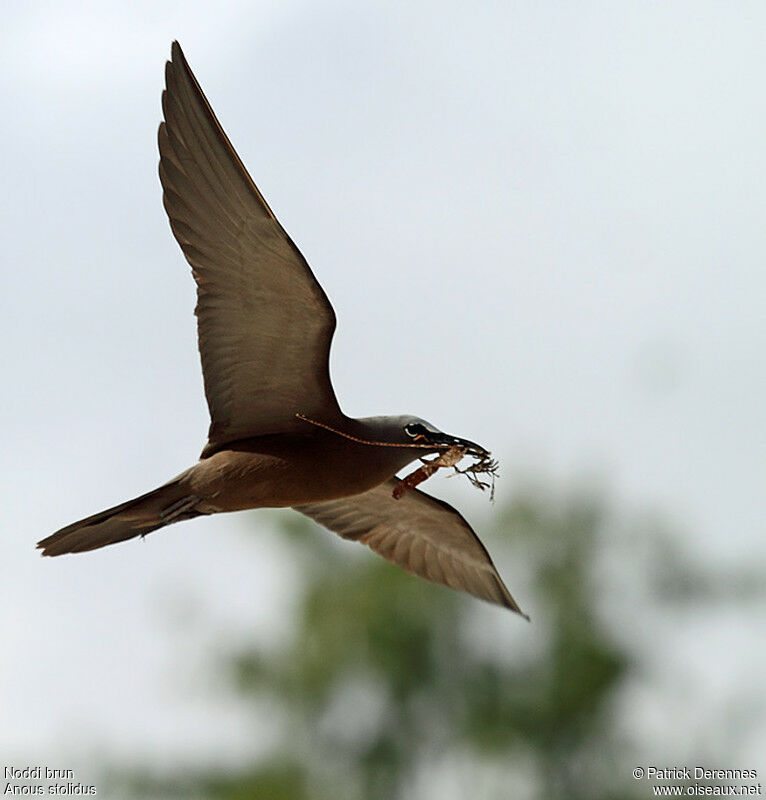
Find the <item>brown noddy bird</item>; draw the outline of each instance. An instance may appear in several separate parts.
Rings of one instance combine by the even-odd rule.
[[[448,435],[416,416],[349,418],[340,410],[329,376],[329,350],[336,323],[334,310],[301,253],[281,226],[238,157],[193,74],[177,41],[173,43],[162,100],[164,118],[158,133],[163,201],[174,235],[192,269],[197,286],[198,340],[211,425],[199,462],[157,489],[67,526],[37,544],[47,556],[86,551],[147,534],[169,524],[203,515],[262,507],[292,507],[345,538],[359,541],[409,572],[521,613],[476,534],[455,508],[416,489],[394,493],[402,482],[394,475],[413,460],[457,446],[476,458],[488,457],[488,451],[470,441]]]

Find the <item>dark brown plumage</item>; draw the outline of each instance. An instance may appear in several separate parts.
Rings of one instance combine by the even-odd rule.
[[[331,385],[328,362],[335,321],[333,309],[307,263],[274,216],[231,145],[189,67],[178,43],[173,43],[162,100],[164,119],[159,128],[160,172],[164,204],[172,230],[192,269],[198,290],[198,339],[211,422],[208,440],[199,462],[156,490],[58,530],[38,544],[45,556],[79,552],[145,535],[168,524],[197,516],[250,508],[292,506],[345,538],[361,541],[397,565],[417,575],[520,612],[482,545],[464,518],[450,506],[415,489],[394,500],[395,473],[420,456],[458,446],[476,458],[487,459],[488,452],[472,442],[449,436],[415,416],[351,419],[342,413]]]

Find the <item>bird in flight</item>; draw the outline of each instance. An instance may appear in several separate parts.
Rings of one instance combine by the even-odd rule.
[[[416,575],[521,613],[482,544],[465,519],[453,507],[414,488],[415,484],[440,466],[451,466],[465,454],[477,460],[480,471],[491,471],[488,451],[473,442],[446,434],[414,415],[350,418],[340,410],[329,376],[329,352],[336,321],[333,308],[302,254],[281,226],[238,157],[193,74],[178,43],[174,42],[165,73],[166,88],[162,95],[163,117],[158,134],[163,202],[174,235],[192,269],[197,286],[198,340],[211,425],[199,462],[155,490],[67,526],[37,543],[43,555],[52,556],[91,550],[147,534],[169,524],[204,515],[262,507],[291,507],[346,539],[360,541],[396,565]],[[403,481],[395,474],[417,458],[425,464]]]

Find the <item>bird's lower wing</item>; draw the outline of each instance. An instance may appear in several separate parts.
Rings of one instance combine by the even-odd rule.
[[[360,541],[388,560],[411,573],[454,589],[466,592],[480,599],[506,607],[524,616],[500,577],[488,553],[470,526],[456,510],[446,503],[417,490],[406,491],[400,499],[394,499],[393,491],[402,482],[395,477],[373,489],[354,496],[300,506],[295,509],[346,539]]]

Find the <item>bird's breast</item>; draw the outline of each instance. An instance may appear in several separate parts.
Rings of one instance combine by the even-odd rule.
[[[392,477],[403,465],[409,453],[403,454],[402,449],[361,444],[332,434],[312,437],[269,436],[237,443],[199,462],[187,475],[190,491],[200,498],[199,510],[209,513],[264,507],[287,507],[330,500],[367,491]]]

